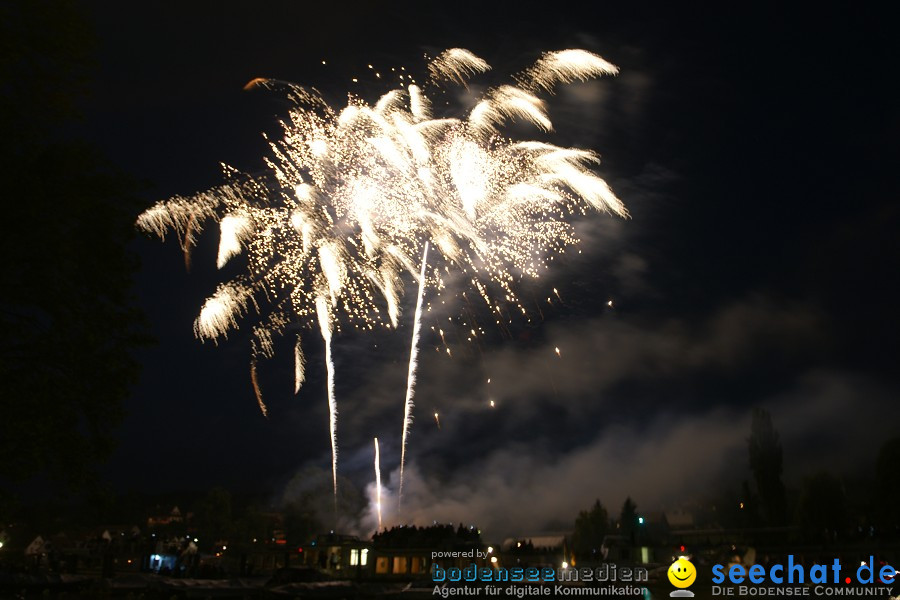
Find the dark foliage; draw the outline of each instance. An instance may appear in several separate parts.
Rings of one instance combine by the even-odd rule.
[[[144,340],[141,316],[133,306],[131,287],[138,260],[127,248],[137,210],[137,184],[104,161],[93,148],[68,134],[85,81],[93,39],[71,4],[64,2],[17,2],[0,6],[0,154],[2,208],[0,254],[3,258],[2,291],[0,298],[0,483],[21,483],[37,477],[71,490],[93,480],[93,467],[111,452],[113,429],[123,416],[123,402],[139,371],[131,351]]]

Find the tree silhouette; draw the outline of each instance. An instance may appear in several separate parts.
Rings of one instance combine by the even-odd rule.
[[[0,177],[4,210],[0,225],[0,252],[5,262],[0,307],[0,506],[4,491],[37,475],[72,489],[96,480],[92,466],[109,454],[113,445],[112,431],[123,415],[122,401],[137,377],[137,363],[132,357],[133,348],[143,341],[141,317],[133,307],[131,284],[137,261],[126,245],[133,233],[133,222],[138,206],[135,183],[111,167],[88,145],[61,134],[76,117],[74,109],[85,84],[92,39],[72,2],[7,2],[0,5],[0,153]]]
[[[590,511],[581,511],[576,520],[573,535],[573,549],[576,556],[579,560],[597,560],[601,558],[600,550],[603,540],[609,529],[609,519],[607,511],[597,499]]]
[[[897,500],[900,496],[900,481],[896,476],[897,466],[900,462],[900,436],[891,439],[884,443],[879,450],[876,461],[876,502],[877,520],[883,533],[890,535],[897,535],[900,531],[900,504]]]
[[[761,408],[754,408],[751,433],[748,443],[750,467],[757,485],[762,518],[767,525],[784,525],[786,521],[786,505],[785,488],[781,478],[783,469],[783,454],[778,433],[773,424],[769,413]]]
[[[738,506],[738,522],[740,527],[745,527],[754,528],[759,527],[760,523],[758,495],[753,492],[748,481],[743,479],[742,484],[740,498]]]
[[[235,527],[232,508],[232,497],[229,491],[220,487],[214,487],[207,494],[198,504],[195,511],[194,523],[197,528],[201,541],[201,547],[208,549],[219,542],[229,542]]]
[[[843,531],[846,526],[848,518],[844,488],[840,481],[832,474],[825,472],[819,472],[805,480],[801,495],[799,510],[799,522],[805,533],[814,541],[836,541],[837,535]]]
[[[636,510],[637,506],[631,498],[627,497],[623,505],[620,515],[620,526],[623,535],[627,536],[633,545],[636,541],[636,533],[638,525],[637,520],[638,519]]]

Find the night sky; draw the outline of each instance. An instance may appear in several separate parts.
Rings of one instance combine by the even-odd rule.
[[[391,87],[365,68],[403,66],[424,79],[424,54],[461,46],[488,60],[494,70],[473,81],[473,90],[504,82],[547,50],[580,46],[620,66],[620,76],[564,87],[549,101],[555,143],[597,150],[604,162],[596,169],[628,206],[629,220],[594,213],[576,223],[582,243],[543,278],[520,289],[535,322],[490,329],[478,346],[466,342],[463,326],[453,328],[453,360],[442,352],[430,326],[462,314],[461,301],[426,318],[408,466],[404,521],[473,521],[493,532],[564,528],[596,498],[617,509],[628,494],[645,510],[700,500],[711,481],[724,488],[750,478],[746,446],[753,406],[766,407],[782,437],[788,486],[823,468],[850,479],[871,477],[878,447],[896,432],[898,377],[896,138],[895,47],[888,19],[865,8],[821,3],[815,10],[724,6],[704,11],[596,1],[587,6],[468,3],[244,3],[109,3],[83,4],[97,38],[97,67],[79,131],[129,173],[147,182],[146,203],[207,189],[221,182],[220,161],[247,172],[260,171],[267,148],[261,133],[276,134],[289,106],[279,94],[241,89],[252,77],[271,77],[316,87],[334,104],[343,105],[349,90],[372,102]],[[157,344],[140,351],[142,377],[128,399],[118,448],[103,473],[121,490],[162,491],[223,486],[280,497],[293,474],[309,468],[330,469],[323,353],[317,334],[306,335],[309,382],[294,398],[290,339],[259,370],[270,418],[261,416],[250,383],[247,326],[216,346],[193,339],[192,324],[206,296],[242,266],[215,271],[217,232],[211,225],[200,239],[188,274],[176,239],[139,238],[132,244],[142,263],[134,290]],[[399,331],[346,332],[335,339],[341,474],[368,493],[372,485],[372,437],[382,441],[382,469],[395,490],[413,295],[408,293]],[[517,125],[509,134],[527,140],[536,133]],[[430,416],[440,411],[441,430]]]

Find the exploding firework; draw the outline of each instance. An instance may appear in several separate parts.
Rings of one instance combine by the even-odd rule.
[[[226,182],[210,191],[157,203],[138,218],[138,227],[161,237],[174,230],[187,254],[209,219],[219,223],[220,241],[216,263],[220,269],[236,256],[246,256],[247,272],[223,284],[205,301],[193,329],[200,340],[220,340],[253,310],[259,315],[251,327],[251,372],[256,398],[264,415],[267,409],[256,379],[258,359],[273,357],[275,336],[318,325],[326,348],[329,418],[335,495],[337,476],[337,446],[332,337],[344,328],[397,327],[406,273],[419,278],[419,301],[426,286],[443,287],[446,272],[462,273],[490,310],[500,315],[503,304],[518,302],[512,283],[522,276],[538,277],[554,254],[577,242],[569,216],[594,209],[626,216],[624,206],[592,168],[600,162],[596,153],[534,141],[515,141],[500,134],[505,124],[515,119],[529,122],[545,133],[553,129],[540,93],[552,94],[558,84],[616,73],[616,67],[583,49],[547,53],[508,84],[489,88],[471,111],[457,118],[434,118],[430,98],[417,84],[387,92],[372,105],[353,95],[342,109],[332,108],[317,91],[277,80],[255,79],[247,87],[283,91],[294,104],[283,123],[283,136],[271,142],[264,173],[249,175],[225,167]],[[463,49],[450,49],[429,62],[430,86],[465,84],[470,77],[491,69],[486,62]],[[296,393],[305,381],[305,354],[298,334],[294,347]],[[418,274],[414,262],[430,242],[439,256],[428,270],[424,259]],[[408,385],[403,439],[405,451],[412,395]],[[411,358],[410,380],[414,379],[414,354]]]

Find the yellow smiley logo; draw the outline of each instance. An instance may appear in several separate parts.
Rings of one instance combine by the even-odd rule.
[[[693,564],[685,558],[679,558],[668,568],[668,577],[671,584],[677,588],[686,588],[693,584],[696,578],[696,570]]]

